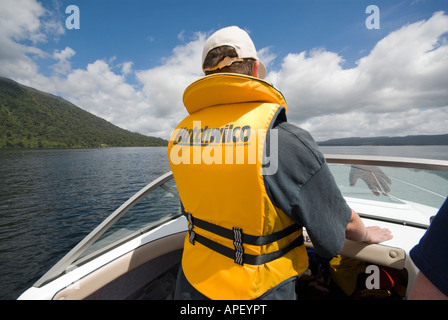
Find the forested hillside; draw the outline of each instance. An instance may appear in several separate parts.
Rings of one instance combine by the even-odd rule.
[[[5,78],[0,78],[0,148],[81,148],[104,147],[151,146],[167,146],[167,141],[160,138],[146,136],[122,129],[90,113],[85,111],[62,98],[27,87]]]

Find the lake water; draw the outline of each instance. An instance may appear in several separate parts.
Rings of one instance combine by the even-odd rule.
[[[31,285],[74,246],[98,224],[126,200],[148,183],[169,170],[165,148],[108,148],[104,149],[0,151],[0,299],[14,299]]]
[[[165,147],[158,148],[118,148],[63,150],[0,150],[0,299],[15,299],[36,281],[98,224],[126,200],[148,183],[169,170]],[[428,146],[372,147],[321,147],[323,153],[356,154],[415,157],[448,160],[448,146]]]

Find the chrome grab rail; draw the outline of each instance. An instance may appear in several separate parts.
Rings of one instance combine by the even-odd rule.
[[[345,155],[327,154],[325,155],[327,163],[350,164],[363,165],[395,167],[415,169],[429,170],[442,171],[448,171],[448,161],[443,160],[439,160],[416,158],[395,157],[377,156],[349,155]]]

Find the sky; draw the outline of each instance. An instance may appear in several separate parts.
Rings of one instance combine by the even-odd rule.
[[[182,102],[182,94],[189,84],[203,75],[201,68],[202,49],[207,37],[220,28],[236,25],[247,31],[255,43],[260,59],[268,68],[267,80],[282,92],[287,102],[289,121],[309,131],[317,141],[347,137],[396,136],[448,133],[448,1],[444,0],[237,0],[217,1],[185,0],[0,0],[0,75],[32,87],[61,96],[81,108],[130,131],[168,139],[172,130],[187,114]]]

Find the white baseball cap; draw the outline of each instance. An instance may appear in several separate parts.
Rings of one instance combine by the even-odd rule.
[[[267,74],[267,71],[265,66],[258,58],[254,44],[247,32],[235,26],[232,26],[221,29],[217,31],[209,37],[204,46],[202,60],[203,63],[209,51],[215,48],[226,45],[232,47],[237,51],[238,58],[223,60],[219,65],[219,69],[230,65],[236,61],[242,61],[238,59],[251,58],[259,60],[259,65],[258,74],[261,79],[265,78]]]

